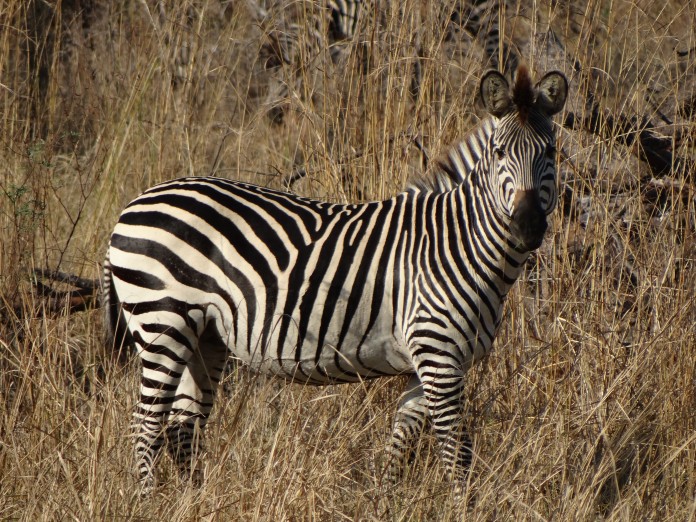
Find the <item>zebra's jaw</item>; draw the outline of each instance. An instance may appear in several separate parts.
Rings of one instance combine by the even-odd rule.
[[[516,192],[514,203],[514,209],[511,216],[510,227],[513,234],[519,242],[519,245],[525,250],[530,252],[539,248],[542,242],[548,226],[546,214],[541,204],[537,191],[533,190],[521,190]]]

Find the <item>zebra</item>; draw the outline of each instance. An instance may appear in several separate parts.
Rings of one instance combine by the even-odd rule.
[[[299,83],[300,77],[299,72],[309,64],[316,61],[324,50],[328,51],[332,63],[337,64],[345,61],[348,53],[349,43],[356,33],[363,8],[363,0],[325,0],[317,12],[306,12],[302,10],[296,14],[285,6],[280,22],[276,21],[271,13],[252,0],[248,0],[252,15],[260,25],[271,25],[259,52],[264,66],[271,74],[269,80],[268,93],[264,104],[267,108],[267,115],[273,123],[282,124],[288,107],[286,102],[295,83]]]
[[[526,67],[519,67],[511,87],[503,74],[491,70],[480,78],[480,96],[490,116],[476,133],[486,139],[468,139],[451,150],[430,182],[424,178],[393,198],[360,204],[329,203],[238,181],[209,177],[186,177],[156,185],[135,198],[123,211],[111,235],[104,270],[104,299],[108,332],[114,347],[134,346],[142,363],[140,397],[134,412],[136,465],[143,495],[155,488],[155,462],[164,444],[184,477],[202,482],[199,435],[208,421],[227,354],[256,371],[311,385],[337,384],[405,374],[409,381],[397,407],[388,449],[390,481],[398,481],[416,440],[427,424],[434,430],[449,481],[462,485],[472,458],[471,442],[463,426],[464,373],[490,351],[501,317],[502,303],[531,252],[540,247],[557,200],[553,115],[563,109],[569,84],[562,73],[552,70],[534,85]]]
[[[519,11],[524,9],[523,5],[495,0],[474,0],[461,10],[453,10],[450,16],[450,30],[455,31],[457,27],[462,29],[479,42],[483,49],[489,67],[507,72],[517,70],[519,63],[519,57],[501,38],[501,21],[510,16],[506,13],[520,14]]]

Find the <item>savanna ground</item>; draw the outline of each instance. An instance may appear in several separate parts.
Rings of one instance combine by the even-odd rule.
[[[0,6],[0,144],[0,519],[251,520],[696,520],[696,227],[694,202],[696,2],[606,1],[500,3],[501,38],[539,74],[560,67],[572,81],[568,110],[580,114],[590,91],[601,108],[590,132],[559,128],[559,168],[564,196],[546,240],[525,277],[511,294],[494,353],[468,376],[467,422],[476,452],[464,503],[455,504],[431,440],[426,437],[417,462],[396,489],[383,482],[384,450],[402,379],[379,380],[360,385],[314,388],[283,384],[234,369],[227,378],[207,433],[206,483],[198,490],[180,482],[166,457],[160,465],[160,486],[150,498],[139,499],[128,428],[138,383],[138,361],[118,365],[103,345],[101,311],[50,313],[30,285],[33,268],[50,268],[97,279],[111,228],[124,204],[150,185],[179,176],[212,174],[280,188],[297,172],[305,174],[291,189],[335,201],[358,201],[394,195],[426,164],[421,146],[434,158],[483,117],[474,95],[488,58],[479,40],[458,26],[454,12],[466,13],[468,2],[383,1],[371,7],[335,62],[328,51],[306,51],[274,69],[271,31],[286,21],[315,19],[321,3],[293,2],[288,10],[270,5],[265,19],[253,13],[253,2],[187,1],[160,6],[154,1],[67,0],[62,2],[5,0]],[[607,124],[606,114],[624,114],[639,127],[647,121],[671,143],[674,167],[655,175],[623,128]],[[575,62],[560,60],[535,38],[551,28]],[[274,98],[278,80],[289,85],[287,97]]]

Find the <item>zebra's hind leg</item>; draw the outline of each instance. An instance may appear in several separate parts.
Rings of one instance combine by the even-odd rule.
[[[218,338],[204,334],[200,340],[198,352],[194,353],[184,371],[176,392],[176,398],[168,421],[167,436],[169,452],[178,468],[183,479],[190,480],[195,485],[202,485],[203,473],[201,467],[201,454],[203,450],[201,438],[212,408],[219,381],[227,358],[227,348]]]
[[[136,406],[134,414],[134,421],[136,433],[135,448],[136,464],[141,486],[141,494],[146,495],[155,487],[154,468],[164,442],[165,425],[174,405],[178,386],[185,369],[197,343],[190,328],[175,321],[171,324],[153,323],[145,323],[136,320],[137,315],[133,314],[129,324],[142,364],[142,371],[139,401]]]
[[[419,378],[414,374],[410,378],[399,401],[399,404],[394,419],[392,435],[387,451],[389,455],[388,480],[393,485],[399,482],[403,475],[405,467],[414,460],[417,442],[423,432],[429,413],[427,404]]]

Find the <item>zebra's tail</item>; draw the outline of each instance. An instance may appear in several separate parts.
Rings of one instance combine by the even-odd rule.
[[[105,346],[114,353],[118,362],[123,364],[128,360],[130,351],[133,346],[133,339],[127,327],[126,321],[122,311],[121,304],[113,284],[112,268],[110,262],[108,252],[104,264],[102,288],[102,299],[105,317]]]

